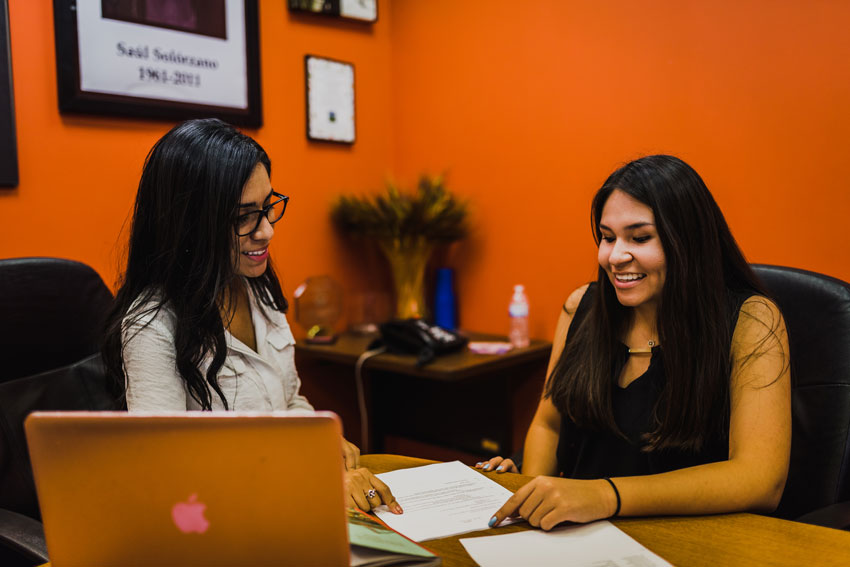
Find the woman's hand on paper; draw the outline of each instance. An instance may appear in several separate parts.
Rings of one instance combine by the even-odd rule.
[[[490,521],[490,527],[498,526],[505,518],[519,514],[531,525],[548,531],[563,521],[583,523],[610,517],[616,511],[616,496],[608,483],[604,480],[580,480],[543,476],[539,476],[520,488],[496,513]]]
[[[342,453],[344,460],[346,470],[352,470],[358,468],[359,466],[360,451],[358,447],[348,441],[343,436],[342,441]]]
[[[489,460],[476,463],[474,468],[486,472],[490,472],[503,473],[505,472],[520,473],[514,462],[510,459],[504,459],[499,456],[492,458]]]
[[[402,514],[403,510],[394,497],[388,486],[366,468],[358,468],[345,471],[345,489],[348,496],[348,505],[362,510],[369,511],[385,503],[393,514]]]

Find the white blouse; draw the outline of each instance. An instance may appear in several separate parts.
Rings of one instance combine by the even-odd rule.
[[[299,393],[301,383],[294,365],[294,338],[284,314],[267,307],[259,307],[249,286],[249,299],[257,346],[256,352],[226,331],[227,356],[218,376],[218,382],[231,410],[251,411],[301,410],[312,413],[313,408],[304,396]],[[199,410],[200,406],[189,394],[177,369],[174,345],[176,319],[172,309],[166,304],[155,314],[148,314],[123,328],[123,357],[127,386],[126,397],[129,412],[159,412]],[[217,393],[211,391],[212,410],[224,410],[224,406]],[[209,354],[199,370],[204,376],[212,359]]]

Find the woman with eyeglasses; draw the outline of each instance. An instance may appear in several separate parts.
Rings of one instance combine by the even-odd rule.
[[[616,170],[596,193],[591,208],[591,224],[598,251],[598,279],[570,294],[559,318],[545,389],[526,437],[522,473],[537,477],[515,493],[492,517],[491,527],[516,514],[547,530],[564,521],[585,522],[616,516],[699,514],[775,510],[781,498],[788,469],[791,439],[789,348],[784,321],[776,304],[770,300],[737,245],[716,202],[697,172],[677,157],[658,155],[637,159]],[[514,461],[497,457],[476,466],[485,471],[518,472]]]
[[[103,352],[108,371],[130,412],[205,410],[265,411],[286,410],[313,412],[312,406],[300,392],[300,381],[294,365],[294,339],[285,316],[288,306],[270,259],[269,245],[274,235],[274,224],[283,217],[289,198],[273,190],[270,182],[271,162],[259,143],[218,119],[202,119],[180,123],[159,140],[147,156],[136,197],[125,270],[108,323]],[[396,514],[402,511],[386,485],[365,469],[359,468],[359,449],[342,438],[349,503],[368,510],[385,502]]]

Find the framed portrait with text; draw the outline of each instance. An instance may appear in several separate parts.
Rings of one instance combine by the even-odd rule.
[[[377,0],[289,0],[288,4],[290,12],[304,12],[370,23],[376,22],[378,18]]]
[[[353,64],[328,58],[311,55],[305,55],[306,112],[307,136],[308,140],[351,144],[355,143],[355,99],[354,68]]]
[[[12,67],[8,10],[8,0],[0,0],[0,187],[17,187],[19,180],[15,123],[14,96],[12,78]]]
[[[258,0],[54,0],[54,16],[59,108],[61,112],[175,120],[202,117],[217,117],[239,126],[256,127],[262,126],[259,51]]]

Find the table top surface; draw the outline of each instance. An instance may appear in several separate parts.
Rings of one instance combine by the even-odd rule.
[[[475,354],[466,348],[440,356],[421,368],[416,368],[416,357],[412,355],[380,354],[370,359],[366,365],[369,370],[385,370],[420,377],[441,380],[457,380],[483,373],[506,369],[520,364],[547,360],[551,351],[551,342],[533,339],[528,347],[513,349],[504,354],[496,355]],[[339,335],[335,343],[330,345],[313,344],[300,339],[296,344],[296,351],[299,355],[352,366],[378,335],[363,335],[346,332]],[[470,332],[465,334],[472,341],[506,341],[507,337],[496,335]]]
[[[749,566],[793,566],[810,565],[847,567],[850,563],[850,533],[842,531],[747,513],[708,516],[640,518],[619,518],[611,520],[613,524],[650,550],[674,565],[698,567],[724,565]],[[424,542],[423,545],[442,557],[444,567],[463,567],[476,565],[459,542],[461,538],[503,534],[533,529],[525,523]],[[363,455],[360,463],[376,473],[428,464],[434,461],[394,455]],[[506,473],[486,475],[514,492],[533,477]]]

